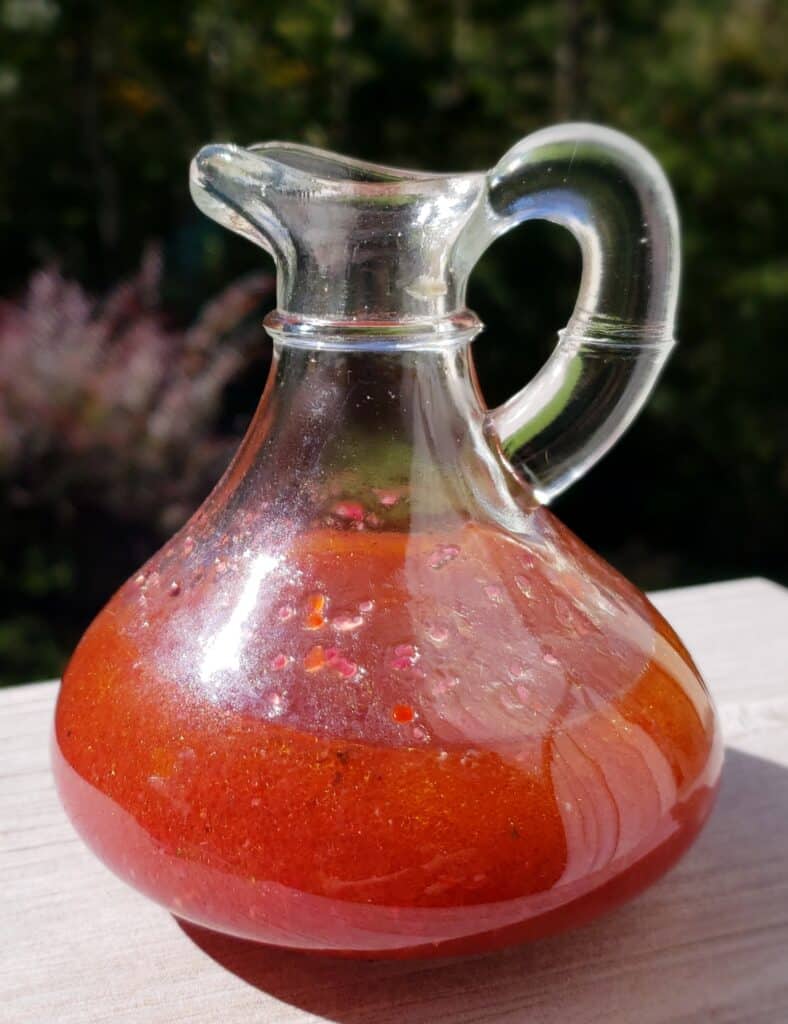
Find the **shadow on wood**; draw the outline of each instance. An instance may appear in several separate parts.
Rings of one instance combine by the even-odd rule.
[[[782,866],[788,857],[788,770],[769,761],[729,749],[718,805],[707,827],[691,851],[667,877],[634,902],[583,929],[501,953],[472,959],[392,962],[342,960],[270,948],[213,933],[179,920],[180,929],[206,954],[228,971],[283,1002],[340,1024],[420,1024],[424,1022],[525,1022],[524,1011],[531,1010],[540,1024],[581,1022],[603,1014],[607,1020],[649,1022],[706,1019],[715,1011],[736,1007],[739,1013],[767,982],[775,992],[788,986],[788,953],[768,936],[781,923],[788,900],[788,882]],[[761,1000],[750,1015],[718,1019],[775,1020]]]

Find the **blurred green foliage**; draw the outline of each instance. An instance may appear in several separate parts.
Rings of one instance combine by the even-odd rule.
[[[205,141],[299,140],[380,161],[439,170],[490,167],[519,136],[558,119],[595,119],[630,133],[654,151],[672,180],[682,214],[685,264],[679,347],[647,411],[617,449],[558,504],[558,513],[586,540],[643,586],[667,586],[751,573],[788,577],[788,402],[788,349],[783,339],[788,278],[785,168],[788,164],[788,7],[777,0],[537,0],[344,0],[282,4],[280,0],[179,0],[114,4],[91,0],[5,0],[0,9],[0,130],[5,141],[0,172],[0,291],[8,297],[20,291],[34,267],[53,263],[94,291],[103,292],[134,269],[148,240],[162,239],[165,253],[164,306],[175,325],[189,322],[208,299],[238,275],[265,266],[265,255],[208,224],[191,206],[185,179],[189,157]],[[5,565],[0,578],[0,677],[29,678],[59,670],[64,650],[115,584],[162,538],[161,524],[142,509],[102,517],[103,545],[41,504],[23,514],[9,497],[0,503]],[[483,388],[492,405],[542,362],[572,306],[580,262],[571,240],[548,225],[529,225],[496,243],[475,272],[469,301],[489,326],[475,347]],[[261,390],[265,358],[227,385],[212,431],[235,436],[243,427]]]

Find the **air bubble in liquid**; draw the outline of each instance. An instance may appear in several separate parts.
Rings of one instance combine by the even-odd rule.
[[[348,632],[356,630],[363,624],[364,620],[362,614],[353,614],[345,613],[333,617],[331,623],[332,627],[341,632]]]
[[[345,520],[358,523],[363,521],[365,514],[365,510],[361,503],[353,501],[342,501],[335,504],[332,509],[334,514]]]
[[[442,645],[448,640],[449,634],[448,629],[443,626],[435,624],[429,624],[426,629],[426,637],[435,645]]]
[[[428,564],[431,569],[440,569],[453,560],[460,554],[460,547],[452,544],[442,544],[433,549],[428,558]]]
[[[400,670],[406,669],[412,667],[418,659],[419,653],[413,644],[400,644],[394,648],[394,658],[392,664],[395,669]]]

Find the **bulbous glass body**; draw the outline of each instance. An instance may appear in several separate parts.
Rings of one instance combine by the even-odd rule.
[[[55,721],[54,764],[60,796],[79,833],[117,874],[179,916],[205,926],[266,943],[365,957],[477,952],[569,927],[617,904],[660,876],[693,840],[710,810],[721,766],[720,738],[708,693],[683,645],[645,597],[580,542],[541,505],[502,453],[477,392],[466,337],[436,344],[324,348],[277,342],[268,387],[247,437],[223,481],[189,523],[107,605],[84,636],[64,675]]]

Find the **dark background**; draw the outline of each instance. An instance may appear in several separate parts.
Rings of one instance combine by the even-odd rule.
[[[186,177],[189,158],[206,141],[293,139],[388,163],[439,170],[488,168],[522,135],[557,120],[591,119],[628,131],[656,153],[673,183],[683,220],[684,267],[679,346],[646,412],[611,455],[555,505],[559,516],[642,587],[661,587],[757,573],[788,580],[788,440],[786,308],[788,7],[774,0],[664,1],[360,0],[345,3],[220,0],[115,3],[8,0],[0,7],[0,231],[0,478],[0,680],[8,682],[54,675],[99,605],[196,507],[226,463],[262,391],[270,349],[258,322],[272,302],[272,268],[263,252],[213,226],[190,205]],[[500,402],[543,361],[573,305],[580,263],[572,240],[553,226],[532,224],[495,243],[474,273],[468,301],[489,327],[474,348],[489,404]]]

